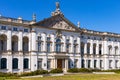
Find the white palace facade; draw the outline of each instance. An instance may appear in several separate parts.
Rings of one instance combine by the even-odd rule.
[[[120,34],[113,33],[107,32],[102,32],[96,31],[80,28],[80,23],[78,23],[78,27],[72,23],[67,19],[66,19],[62,13],[59,8],[59,3],[56,3],[56,10],[52,13],[51,17],[38,22],[36,22],[36,17],[37,16],[33,15],[33,20],[31,21],[24,20],[20,17],[17,19],[8,17],[0,16],[0,72],[7,72],[16,73],[33,71],[41,69],[48,70],[49,70],[57,68],[61,68],[65,71],[66,71],[70,68],[85,68],[100,69],[104,70],[113,69],[120,69]]]

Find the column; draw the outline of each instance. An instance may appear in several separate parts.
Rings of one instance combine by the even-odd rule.
[[[71,53],[75,52],[73,50],[73,38],[74,37],[70,36],[70,41],[71,45],[70,49],[70,53]]]
[[[63,40],[63,45],[62,52],[66,52],[66,40],[65,36],[62,36]]]
[[[19,72],[23,72],[24,70],[23,64],[24,60],[23,62],[24,59],[23,56],[21,56],[17,59],[19,59],[18,62],[19,60],[18,65],[18,66],[20,70]]]
[[[103,53],[104,55],[108,54],[108,50],[107,41],[107,37],[105,37],[103,45]]]
[[[81,57],[79,57],[78,60],[78,68],[81,68]]]
[[[90,68],[94,69],[94,59],[91,59],[91,61]]]
[[[100,68],[100,59],[97,59],[97,63],[96,66],[99,70]]]
[[[115,59],[112,59],[112,69],[115,69],[115,63],[116,65],[115,60]]]
[[[11,51],[11,36],[12,34],[10,29],[9,28],[7,35],[7,51]]]
[[[90,45],[90,54],[93,55],[93,40],[91,40]]]
[[[80,48],[81,50],[80,45],[81,47],[80,43],[81,45],[80,37],[77,37],[77,42],[78,44],[77,49],[77,53],[80,53],[81,52]]]
[[[54,52],[55,50],[55,35],[53,33],[51,36],[52,46],[52,47],[51,51]]]
[[[12,74],[12,55],[8,55],[10,56],[7,56],[7,66],[8,72],[11,72]]]
[[[107,55],[104,56],[104,62],[103,60],[104,66],[104,70],[108,70],[109,68],[109,58],[108,60]]]
[[[97,41],[96,48],[96,54],[99,55],[99,45]]]
[[[33,29],[31,33],[31,39],[32,47],[32,51],[36,51],[36,33],[34,29]]]
[[[31,71],[33,71],[37,70],[37,56],[36,49],[37,51],[36,46],[36,32],[34,27],[31,32]]]
[[[87,43],[85,43],[84,46],[84,54],[87,54]]]
[[[19,37],[18,40],[19,38],[18,43],[18,51],[20,51],[20,53],[23,49],[22,50],[23,40],[23,36],[22,29],[19,33]]]
[[[65,59],[65,72],[67,72],[68,68],[68,59]]]
[[[88,61],[85,57],[85,68],[88,68]]]
[[[42,51],[44,51],[45,53],[46,49],[46,34],[44,33],[42,33],[42,37],[43,43]]]

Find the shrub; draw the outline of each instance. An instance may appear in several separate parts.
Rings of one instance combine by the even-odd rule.
[[[90,70],[85,68],[81,68],[77,71],[82,72],[93,72]]]
[[[48,71],[44,70],[35,70],[37,71],[27,72],[26,72],[20,75],[21,76],[31,76],[44,74],[48,74]]]
[[[101,70],[96,68],[97,69],[89,69],[90,71],[95,72],[101,72]]]
[[[76,73],[80,72],[79,71],[79,69],[77,68],[71,68],[70,70],[69,68],[67,72]]]
[[[49,72],[52,73],[63,73],[63,70],[58,68],[57,69],[53,69]]]
[[[120,73],[120,69],[115,69],[111,70],[102,70],[102,72],[111,72]]]

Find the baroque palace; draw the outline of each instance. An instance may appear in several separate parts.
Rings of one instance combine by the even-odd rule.
[[[53,13],[52,11],[51,17],[38,22],[36,22],[36,16],[34,13],[32,21],[23,20],[20,16],[18,19],[8,17],[0,16],[0,72],[7,72],[16,73],[34,71],[40,69],[49,70],[57,68],[62,68],[65,72],[70,68],[89,68],[106,70],[111,69],[120,69],[120,34],[113,33],[107,32],[102,32],[85,29],[80,28],[80,24],[78,21],[78,26],[75,25],[65,18],[63,13],[60,11],[60,7],[58,1],[56,4],[56,9]]]

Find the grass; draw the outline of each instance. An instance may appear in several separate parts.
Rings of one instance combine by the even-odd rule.
[[[0,80],[120,80],[120,74],[104,74],[106,75],[102,74],[101,75],[97,74],[80,74],[78,75],[68,75],[56,77],[50,77],[36,78],[31,78],[27,79],[29,78],[24,79],[26,78],[22,79],[8,79],[0,78]]]

